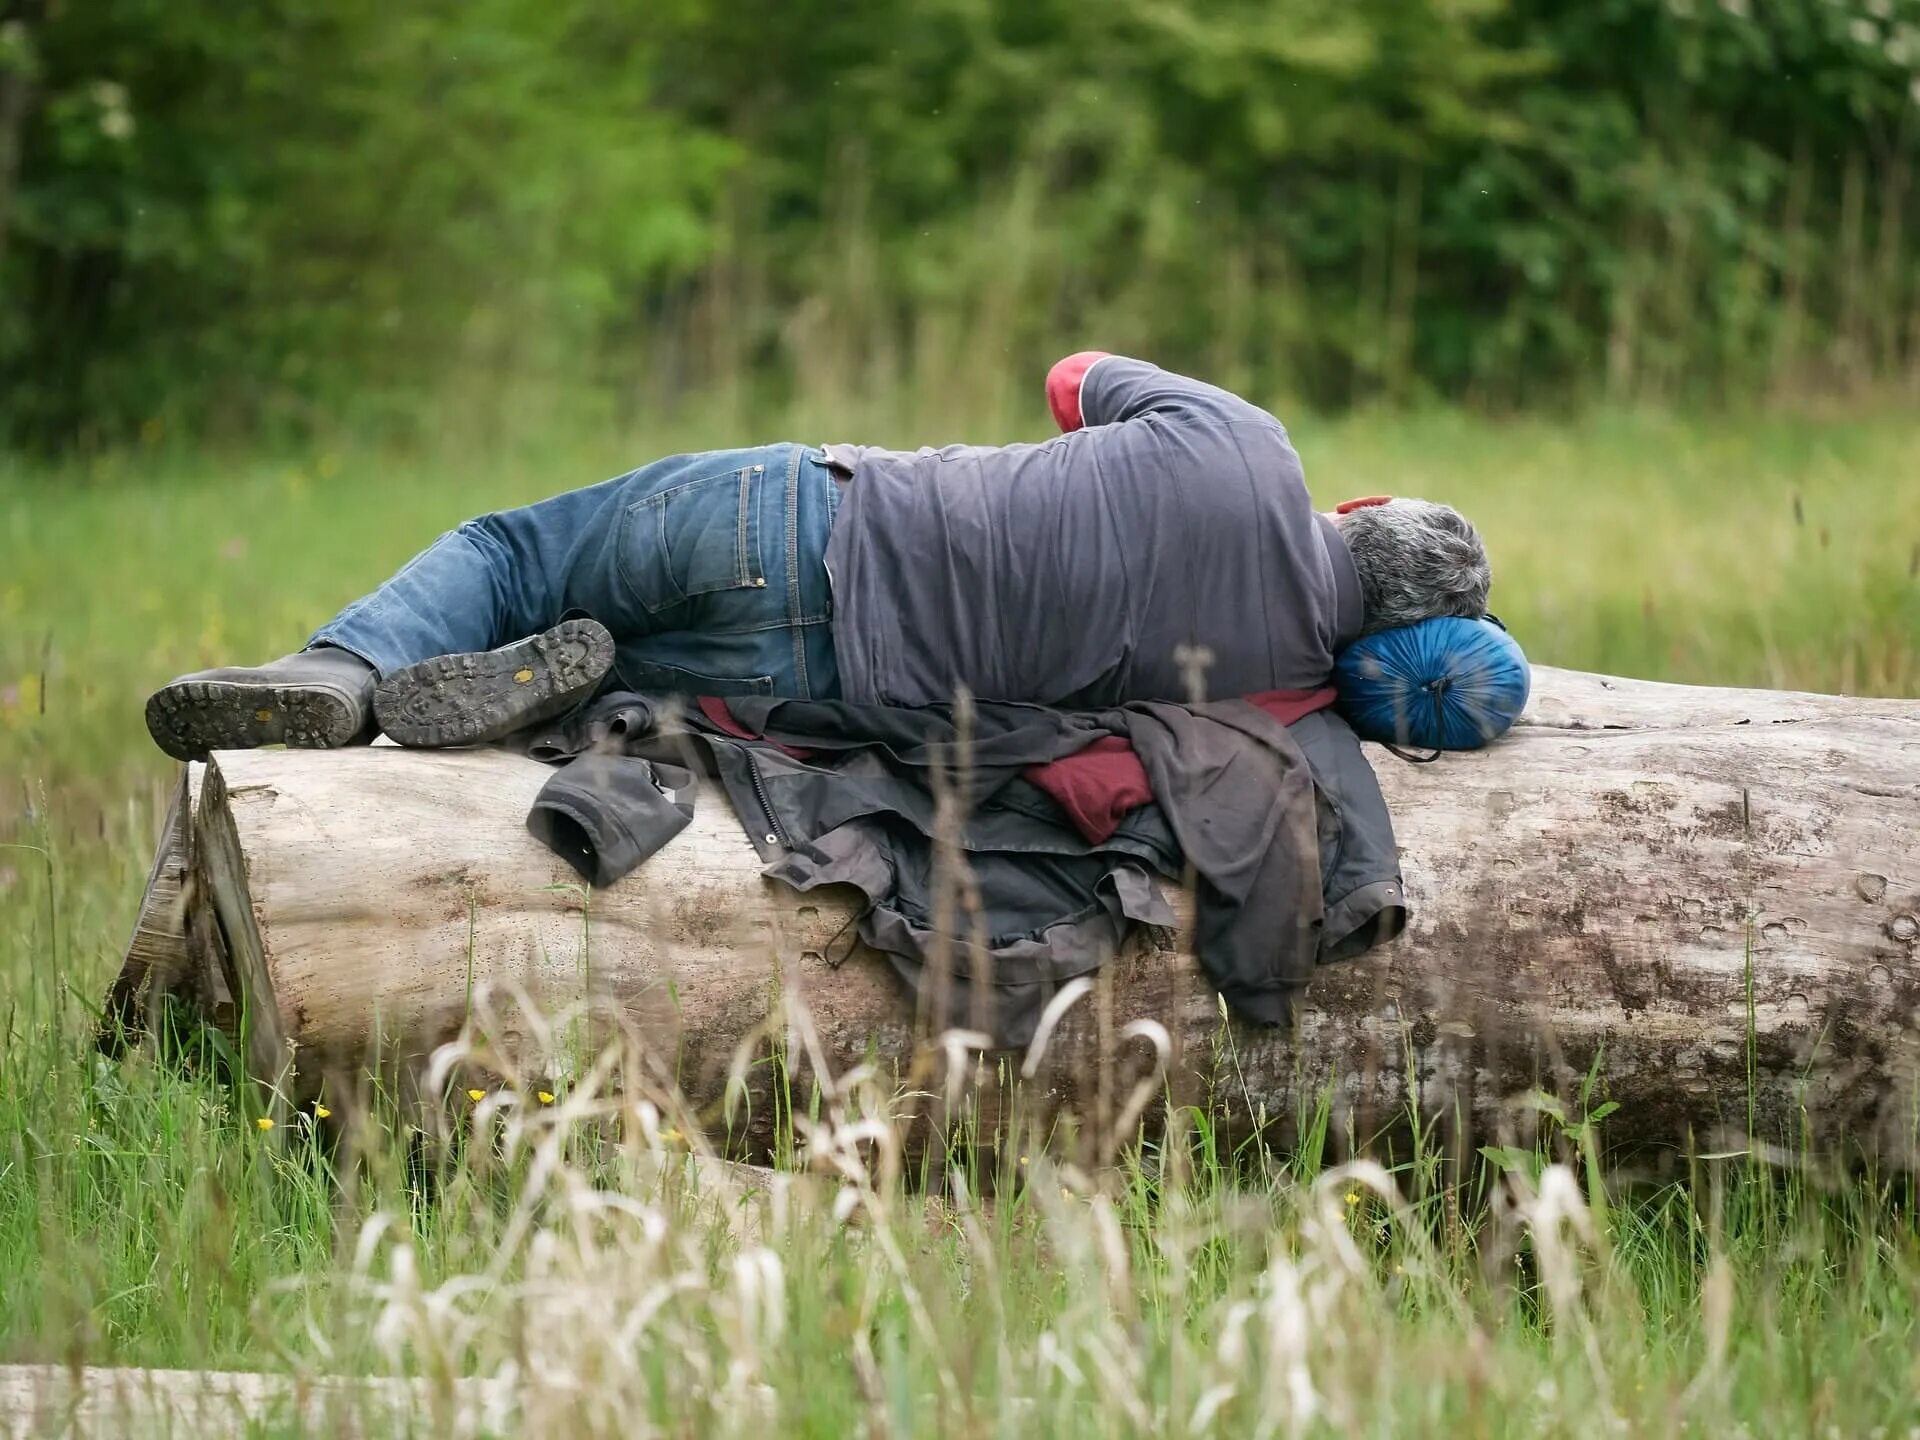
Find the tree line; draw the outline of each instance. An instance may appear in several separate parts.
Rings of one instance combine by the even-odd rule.
[[[732,386],[769,401],[921,390],[990,405],[1019,392],[1062,347],[1133,348],[1254,391],[1328,406],[1440,399],[1500,408],[1604,394],[1706,399],[1915,382],[1920,362],[1920,0],[708,0],[252,0],[0,0],[0,439],[41,448],[114,443],[143,432],[258,434],[342,412],[400,426],[451,382],[536,375],[621,401]]]

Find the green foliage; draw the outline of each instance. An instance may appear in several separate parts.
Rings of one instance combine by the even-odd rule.
[[[1091,343],[1143,351],[1261,393],[1330,405],[1434,395],[1502,406],[1592,392],[1710,397],[1880,383],[1920,370],[1920,0],[1181,0],[923,0],[919,3],[671,0],[637,9],[603,0],[271,0],[237,9],[203,0],[6,0],[0,43],[0,431],[49,444],[111,439],[159,422],[192,432],[278,422],[322,428],[345,406],[398,425],[449,386],[489,413],[542,410],[562,390],[607,406],[716,387],[754,401],[964,389],[977,411],[1002,404],[1064,347]]]
[[[692,134],[647,104],[647,44],[609,4],[442,0],[396,9],[373,0],[278,0],[237,8],[198,0],[119,0],[59,7],[39,21],[10,21],[11,44],[34,89],[7,245],[0,336],[0,386],[14,433],[56,439],[111,437],[176,418],[195,427],[280,419],[311,423],[344,398],[409,375],[562,365],[660,272],[690,265],[711,251],[708,197],[733,148],[723,136]]]

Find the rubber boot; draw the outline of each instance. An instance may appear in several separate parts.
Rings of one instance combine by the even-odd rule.
[[[562,714],[592,695],[614,662],[615,646],[608,629],[592,619],[567,620],[537,635],[494,650],[436,657],[391,673],[379,680],[372,701],[380,730],[401,745],[436,748],[475,745],[497,740]]]
[[[372,701],[376,677],[374,668],[351,651],[320,645],[259,666],[212,669],[181,676],[151,695],[144,709],[149,732],[162,750],[180,760],[204,759],[211,750],[255,748],[276,743],[299,748],[334,748],[372,738]]]

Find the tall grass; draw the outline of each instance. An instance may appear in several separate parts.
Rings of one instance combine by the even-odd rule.
[[[449,441],[432,460],[353,447],[206,461],[156,450],[0,479],[0,1360],[214,1366],[425,1376],[443,1430],[475,1401],[455,1377],[502,1376],[528,1434],[737,1433],[781,1424],[809,1433],[1313,1434],[1463,1428],[1472,1433],[1902,1433],[1914,1419],[1913,1328],[1920,1281],[1907,1181],[1785,1157],[1697,1160],[1683,1183],[1652,1185],[1604,1164],[1605,1123],[1576,1133],[1571,1168],[1528,1153],[1452,1155],[1431,1135],[1390,1165],[1323,1170],[1313,1136],[1341,1119],[1323,1106],[1294,1153],[1233,1149],[1202,1114],[1164,1113],[1106,1165],[1076,1170],[1045,1138],[929,1168],[903,1147],[887,1083],[864,1074],[791,1098],[775,1172],[730,1166],[619,1043],[552,1102],[500,1062],[475,1102],[453,1085],[448,1133],[416,1136],[388,1109],[299,1115],[272,1128],[215,1036],[192,1028],[115,1066],[91,1050],[92,1013],[132,921],[168,771],[141,734],[138,702],[150,687],[191,666],[278,653],[461,516],[616,472],[671,447],[782,433],[912,442],[1038,428],[1024,409],[1009,426],[943,426],[821,409],[746,429],[689,419],[680,429]],[[1445,413],[1293,424],[1319,502],[1382,489],[1448,499],[1482,522],[1496,559],[1495,605],[1536,660],[1671,679],[1920,693],[1920,431],[1899,411],[1695,423],[1647,413],[1493,425]],[[489,1058],[479,1028],[446,1061],[449,1080]],[[806,1043],[798,1010],[784,1043]]]
[[[1211,1149],[1201,1116],[1177,1150],[1150,1143],[1089,1174],[1034,1143],[1008,1148],[995,1169],[953,1167],[938,1191],[919,1190],[888,1115],[896,1097],[877,1075],[832,1076],[778,1171],[735,1165],[717,1156],[621,1036],[559,1097],[523,1085],[477,1029],[439,1057],[435,1078],[501,1075],[474,1099],[456,1083],[430,1184],[392,1123],[359,1116],[336,1148],[305,1115],[282,1138],[239,1122],[134,1137],[121,1127],[165,1121],[192,1085],[136,1062],[123,1089],[94,1095],[94,1153],[39,1162],[130,1197],[164,1177],[125,1158],[160,1145],[225,1171],[202,1203],[177,1176],[154,1208],[202,1241],[157,1271],[183,1288],[132,1313],[181,1328],[171,1346],[131,1346],[141,1358],[257,1364],[301,1374],[403,1374],[423,1380],[418,1421],[437,1433],[493,1433],[483,1420],[537,1435],[742,1434],[791,1425],[806,1433],[1184,1434],[1465,1433],[1895,1433],[1910,1417],[1912,1329],[1920,1272],[1904,1184],[1743,1160],[1698,1162],[1688,1181],[1647,1189],[1593,1183],[1600,1139],[1589,1132],[1573,1166],[1516,1155],[1455,1168],[1424,1149],[1394,1168]],[[235,1275],[217,1307],[194,1307],[226,1265],[231,1226],[285,1245],[278,1280]],[[105,1268],[126,1241],[109,1226],[62,1258]],[[99,1297],[126,1318],[129,1295]],[[74,1189],[40,1203],[73,1206]]]

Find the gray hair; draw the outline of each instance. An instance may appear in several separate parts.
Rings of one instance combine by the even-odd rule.
[[[1491,578],[1490,566],[1478,531],[1466,518],[1448,506],[1417,499],[1396,499],[1387,503],[1357,508],[1336,518],[1353,557],[1364,599],[1363,635],[1439,616],[1478,617],[1485,613]]]

